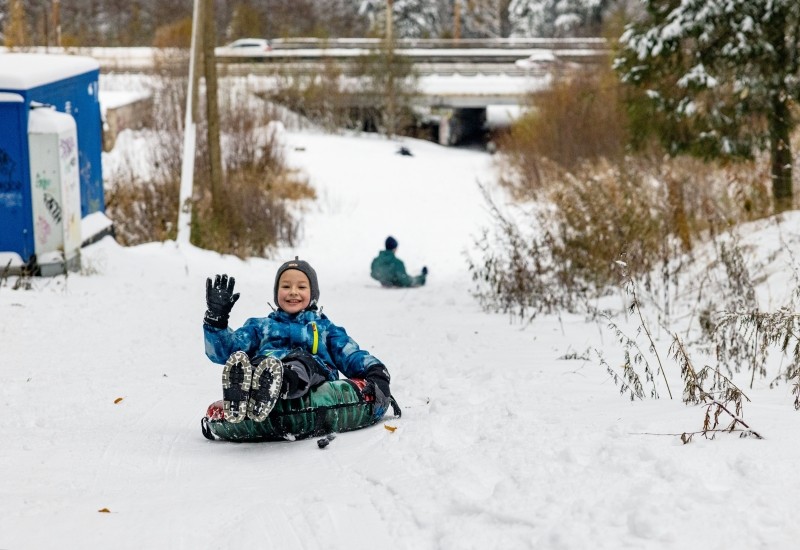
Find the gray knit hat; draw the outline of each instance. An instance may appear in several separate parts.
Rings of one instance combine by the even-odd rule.
[[[294,269],[302,272],[308,277],[311,297],[309,305],[306,309],[316,310],[319,297],[319,287],[316,272],[308,262],[301,260],[296,256],[294,260],[287,261],[279,267],[275,277],[274,290],[274,300],[276,305],[278,305],[278,290],[280,277],[286,270]]]

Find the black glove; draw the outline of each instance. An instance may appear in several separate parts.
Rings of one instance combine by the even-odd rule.
[[[425,266],[423,266],[422,271],[422,275],[425,276],[428,274],[428,268]]]
[[[363,394],[375,397],[373,415],[376,420],[381,418],[389,407],[391,402],[390,381],[390,376],[385,366],[380,364],[371,367],[366,371],[365,378],[366,384],[363,390]]]
[[[223,329],[227,327],[228,323],[229,315],[235,303],[239,297],[239,293],[233,294],[235,279],[224,274],[222,275],[216,275],[212,285],[212,279],[207,278],[206,287],[206,292],[207,310],[204,318],[204,322],[209,325],[216,328]]]

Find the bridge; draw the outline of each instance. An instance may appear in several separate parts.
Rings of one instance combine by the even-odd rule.
[[[420,79],[422,96],[417,99],[421,105],[464,107],[478,107],[490,104],[519,105],[528,93],[537,89],[543,79],[557,78],[574,70],[603,62],[609,55],[608,45],[603,38],[508,38],[504,39],[399,39],[395,41],[394,53],[409,60]],[[336,62],[346,75],[356,71],[356,60],[379,52],[385,42],[377,38],[334,39],[292,38],[271,40],[272,50],[267,52],[241,52],[219,47],[215,51],[221,75],[272,75],[321,74],[328,63]],[[49,48],[52,53],[72,53],[97,58],[103,72],[151,71],[157,68],[185,69],[187,51],[178,49],[133,48]],[[448,76],[453,81],[451,86],[446,85]]]
[[[509,38],[505,39],[399,39],[395,41],[393,54],[409,59],[418,78],[417,85],[419,92],[413,99],[414,105],[435,111],[435,117],[441,120],[439,141],[444,144],[457,143],[464,134],[486,124],[486,110],[495,107],[514,107],[527,104],[530,95],[547,88],[555,81],[575,72],[604,62],[609,54],[609,46],[603,38]],[[285,76],[322,74],[333,61],[346,76],[355,74],[358,60],[381,50],[384,40],[366,38],[336,39],[290,38],[273,40],[271,51],[254,53],[234,51],[221,47],[215,50],[219,75],[241,76],[248,75],[268,77],[280,74]],[[178,49],[131,48],[49,48],[52,53],[71,53],[90,56],[98,60],[102,72],[148,72],[158,69],[171,68],[177,71],[185,71],[187,51]]]
[[[528,93],[538,91],[552,79],[589,65],[596,65],[607,59],[610,50],[603,38],[561,39],[528,38],[524,39],[397,39],[392,53],[410,61],[419,80],[421,94],[414,100],[418,105],[461,108],[482,107],[489,105],[520,105]],[[329,62],[337,62],[347,74],[355,69],[357,60],[380,51],[385,43],[380,39],[328,39],[293,38],[272,41],[272,51],[255,53],[237,52],[222,47],[216,49],[217,61],[224,65],[227,74],[321,74]]]
[[[393,53],[410,61],[418,77],[418,94],[411,100],[415,105],[431,110],[438,126],[438,141],[443,144],[455,144],[473,134],[480,133],[487,125],[487,112],[491,109],[519,107],[528,103],[529,96],[547,88],[556,80],[592,65],[598,65],[606,61],[610,52],[606,40],[601,38],[573,38],[561,39],[528,38],[524,39],[400,39],[395,42]],[[227,74],[269,75],[278,72],[284,75],[323,74],[327,64],[334,62],[348,75],[357,70],[357,59],[377,53],[386,46],[382,39],[330,39],[294,38],[272,41],[272,50],[255,54],[217,48],[215,55]]]

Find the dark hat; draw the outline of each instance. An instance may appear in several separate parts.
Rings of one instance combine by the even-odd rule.
[[[278,288],[281,275],[287,270],[294,269],[302,272],[308,277],[311,297],[309,305],[306,309],[316,309],[319,296],[319,287],[316,272],[308,262],[301,260],[296,256],[294,260],[288,261],[281,265],[276,273],[274,287],[274,299],[276,306],[278,303]]]
[[[397,248],[398,244],[397,240],[394,237],[390,236],[386,238],[385,244],[385,248],[388,250],[393,250]]]

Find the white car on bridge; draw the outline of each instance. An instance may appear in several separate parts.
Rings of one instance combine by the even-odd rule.
[[[220,47],[215,48],[215,56],[257,56],[269,53],[273,49],[268,39],[255,38],[242,38]]]

